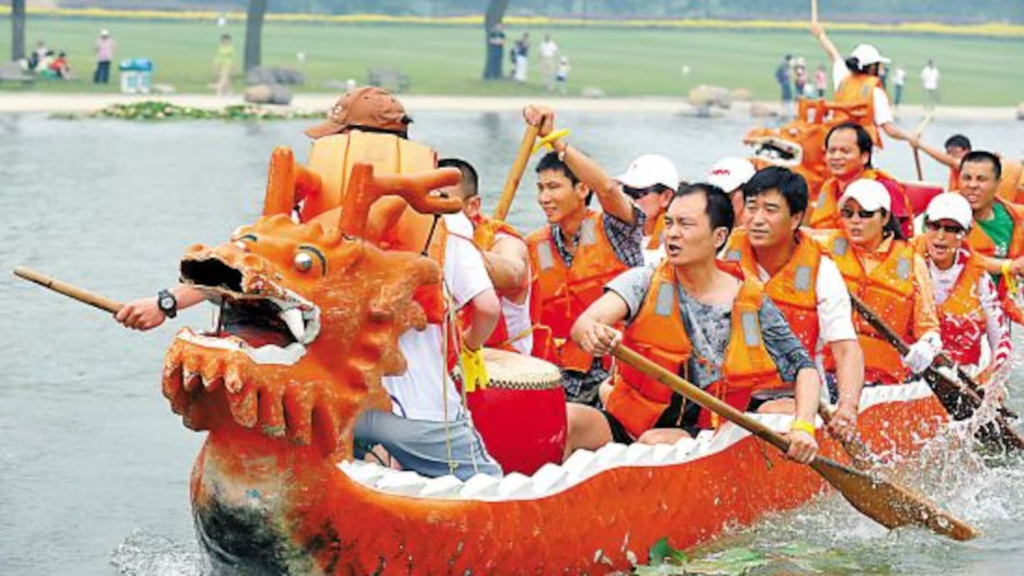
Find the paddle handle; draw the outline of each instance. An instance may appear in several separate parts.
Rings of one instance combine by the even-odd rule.
[[[34,270],[24,267],[16,267],[13,272],[15,276],[35,283],[46,288],[102,310],[115,314],[121,310],[123,304],[79,287],[58,280]]]
[[[662,383],[692,401],[747,430],[785,452],[789,450],[789,441],[785,438],[759,421],[750,417],[723,401],[708,393],[629,348],[621,344],[612,352],[616,358]]]
[[[521,179],[531,155],[539,130],[539,126],[528,125],[526,129],[514,162],[505,182],[500,199],[493,216],[495,220],[504,221],[509,211]]]
[[[915,147],[913,150],[913,154],[915,165],[916,172],[918,181],[923,181],[923,173],[919,149]]]
[[[856,437],[848,441],[839,440],[856,468],[862,470],[870,470],[873,466],[874,460],[867,446],[858,438]],[[826,426],[830,425],[835,411],[825,402],[823,397],[822,401],[819,405],[818,414],[822,419]]]
[[[811,23],[818,23],[818,4],[817,0],[811,0]]]

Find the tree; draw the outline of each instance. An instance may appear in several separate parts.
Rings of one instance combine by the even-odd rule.
[[[268,0],[249,0],[248,5],[246,24],[245,53],[244,51],[244,71],[247,73],[253,68],[260,66],[261,62],[261,49],[262,29],[268,2]]]
[[[12,12],[11,16],[12,26],[12,39],[11,58],[14,62],[25,57],[25,22],[26,18],[25,9],[25,0],[12,0],[12,4],[11,8]]]
[[[491,44],[490,37],[491,33],[497,25],[501,24],[511,0],[489,0],[484,20],[485,40],[485,66],[482,78],[486,80],[502,79],[502,65],[504,58],[504,47]]]

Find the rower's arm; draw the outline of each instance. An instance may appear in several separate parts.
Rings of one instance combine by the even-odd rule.
[[[935,148],[919,142],[916,147],[940,163],[954,170],[959,168],[959,162],[950,155]]]
[[[820,24],[815,22],[811,24],[810,31],[816,38],[823,49],[829,57],[830,61],[834,62],[838,60],[842,60],[842,56],[834,44],[827,36],[824,29]]]
[[[511,237],[503,237],[496,242],[492,250],[483,252],[483,259],[489,275],[497,291],[519,304],[525,297],[530,283],[528,260],[528,252],[525,243],[517,238]]]
[[[863,352],[857,340],[842,340],[828,343],[836,364],[836,377],[839,396],[837,406],[841,410],[851,411],[854,416],[858,413],[859,403],[864,381],[864,361]]]
[[[596,356],[602,356],[610,353],[621,340],[621,333],[611,327],[625,320],[629,312],[626,301],[619,295],[612,291],[608,291],[586,309],[575,322],[570,333],[571,338],[587,352]]]
[[[821,397],[821,386],[820,375],[815,367],[801,368],[797,373],[795,384],[795,418],[806,422],[814,423]]]
[[[494,289],[487,289],[471,299],[468,305],[472,310],[472,321],[463,336],[463,343],[469,350],[477,350],[483,346],[495,328],[500,317],[500,302]]]
[[[909,134],[893,122],[887,122],[881,125],[882,130],[890,137],[897,140],[901,140],[911,142],[912,138]]]
[[[630,225],[636,224],[636,217],[631,200],[624,192],[620,183],[612,179],[598,163],[574,147],[569,145],[564,140],[560,140],[555,143],[555,150],[564,155],[564,162],[580,180],[584,184],[595,193],[604,212]]]

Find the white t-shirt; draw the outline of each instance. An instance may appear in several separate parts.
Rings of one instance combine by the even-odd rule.
[[[655,266],[661,263],[665,256],[664,245],[660,243],[656,249],[648,249],[651,240],[651,236],[644,236],[642,245],[643,249],[644,263],[645,266]]]
[[[531,355],[533,343],[532,322],[530,315],[530,301],[531,295],[528,288],[527,296],[522,304],[518,304],[502,296],[500,302],[506,325],[506,329],[510,338],[514,338],[519,335],[525,333],[526,335],[512,342],[511,346],[522,354]],[[512,236],[499,232],[495,237],[497,241],[508,237],[514,241],[522,241]]]
[[[887,123],[893,122],[894,117],[891,108],[888,97],[881,87],[874,88],[873,96],[874,120],[876,126],[881,126]],[[838,90],[841,83],[852,74],[843,59],[836,59],[833,64],[833,85],[834,90]]]
[[[935,67],[931,67],[925,66],[921,72],[921,77],[922,85],[925,90],[937,90],[940,76],[939,70]]]
[[[899,86],[904,86],[906,78],[906,71],[902,68],[897,68],[893,74],[894,81],[894,85]]]
[[[558,45],[552,40],[542,42],[539,49],[541,57],[545,59],[553,59],[558,51]]]
[[[808,351],[819,361],[825,344],[840,341],[857,340],[857,334],[853,324],[851,300],[845,283],[834,261],[822,255],[815,284],[819,330],[819,336],[815,351]],[[771,278],[765,270],[758,265],[759,278],[765,283]]]
[[[382,383],[392,399],[394,414],[412,419],[441,422],[445,420],[445,405],[449,422],[463,413],[459,394],[447,372],[446,356],[443,352],[443,333],[439,325],[429,324],[422,332],[411,328],[399,337],[398,344],[407,361],[408,370],[400,376],[385,376]],[[484,265],[482,256],[470,239],[473,235],[473,227],[467,217],[461,212],[444,216],[444,222],[449,233],[446,241],[443,271],[444,281],[457,309],[465,305],[478,295],[493,287]]]

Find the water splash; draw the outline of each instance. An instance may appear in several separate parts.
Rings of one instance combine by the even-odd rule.
[[[178,542],[142,529],[138,529],[130,533],[111,555],[111,563],[120,574],[128,576],[201,576],[212,572],[210,565],[194,541]]]

